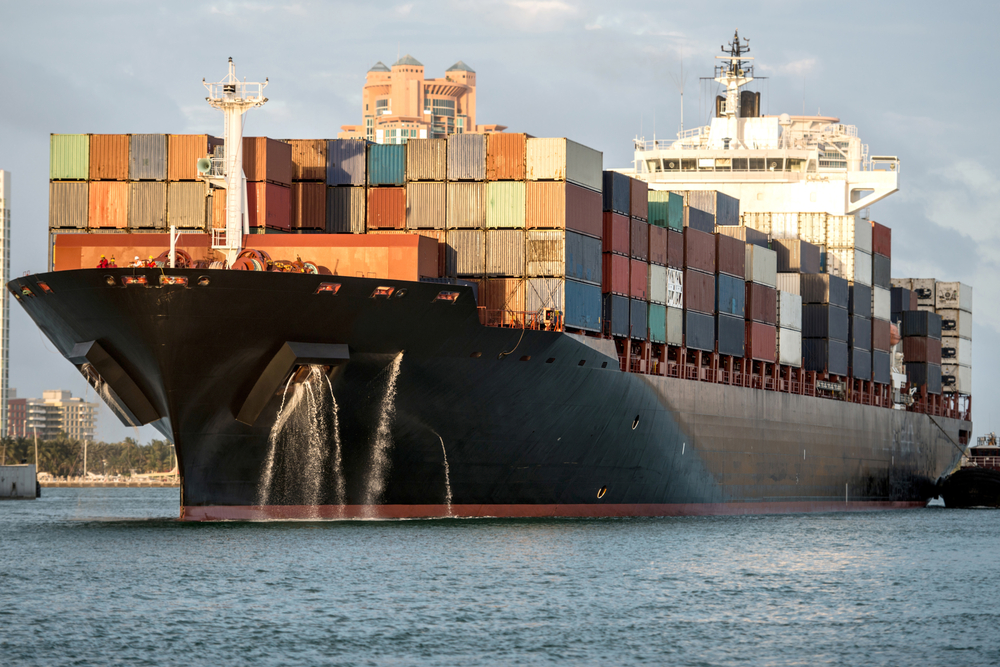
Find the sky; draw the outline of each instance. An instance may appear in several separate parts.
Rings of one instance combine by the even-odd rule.
[[[1000,6],[984,2],[879,2],[711,2],[572,2],[568,0],[458,0],[439,2],[146,2],[91,0],[84,2],[3,3],[0,21],[0,168],[12,172],[12,276],[46,270],[48,149],[50,133],[222,133],[222,115],[208,106],[201,80],[220,81],[232,56],[239,76],[251,81],[269,79],[267,105],[248,114],[245,134],[284,138],[333,138],[341,125],[361,123],[361,92],[367,70],[378,60],[390,65],[399,55],[413,54],[435,78],[460,59],[477,71],[477,120],[540,136],[566,136],[604,152],[605,168],[630,167],[635,136],[671,138],[680,126],[682,82],[685,128],[707,123],[715,88],[706,92],[698,77],[711,76],[716,55],[737,28],[751,43],[764,113],[823,113],[855,126],[873,154],[900,157],[900,191],[872,207],[871,216],[893,228],[892,276],[956,280],[974,286],[973,411],[976,435],[1000,427],[999,392],[990,379],[1000,376],[1000,278],[1000,162],[986,155],[993,140],[1000,90],[990,84]],[[20,396],[40,396],[42,389],[63,388],[93,399],[93,392],[15,303],[12,309],[10,382]],[[108,440],[137,435],[142,443],[158,435],[150,426],[133,433],[102,406],[97,437]]]

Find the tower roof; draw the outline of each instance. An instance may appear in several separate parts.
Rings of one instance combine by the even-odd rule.
[[[409,54],[408,54],[396,61],[393,66],[401,65],[418,66],[423,67],[423,65]]]
[[[385,64],[379,61],[367,71],[372,72],[389,72],[390,70]]]
[[[472,73],[476,71],[460,60],[446,70],[447,71],[464,71]]]

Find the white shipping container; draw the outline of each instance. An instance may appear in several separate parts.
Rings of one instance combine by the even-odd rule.
[[[667,275],[667,298],[666,302],[669,307],[680,309],[684,308],[683,289],[683,271],[679,269],[668,268]]]
[[[745,278],[747,282],[752,282],[772,287],[776,287],[777,271],[777,264],[776,253],[772,250],[753,245],[747,245],[745,251]]]
[[[493,277],[523,277],[525,270],[525,231],[513,229],[491,229],[486,231],[485,240],[485,275]]]
[[[890,320],[891,314],[891,290],[878,287],[872,287],[872,312],[870,317],[886,321]]]
[[[772,214],[764,212],[742,212],[740,217],[741,225],[767,234],[771,234],[771,222]]]
[[[927,279],[911,279],[911,290],[917,293],[918,306],[929,306],[934,309],[936,302],[936,285],[937,281],[933,278]]]
[[[802,360],[802,340],[801,331],[784,328],[778,328],[776,333],[777,339],[776,341],[779,363],[795,367],[800,367]]]
[[[658,304],[667,304],[667,285],[668,281],[667,276],[667,267],[656,265],[650,265],[648,272],[648,296],[650,302]]]
[[[872,254],[872,229],[870,221],[862,219],[857,215],[839,216],[827,215],[826,245],[830,247],[851,248],[863,251]]]
[[[682,308],[676,307],[668,307],[666,317],[667,321],[666,328],[666,332],[667,344],[671,345],[680,346],[683,342],[683,312]]]
[[[792,294],[799,295],[801,294],[800,280],[800,273],[778,273],[776,277],[776,286],[778,290]]]
[[[828,217],[826,213],[798,213],[798,229],[799,233],[798,238],[812,244],[826,246],[827,228],[827,219]]]
[[[567,181],[600,192],[603,186],[603,153],[564,138],[528,138],[526,144],[526,162],[527,180],[540,180]]]
[[[553,230],[527,230],[526,235],[526,276],[564,276],[566,267],[566,231],[561,229]]]
[[[943,309],[936,311],[942,318],[942,335],[957,336],[970,340],[972,339],[972,329],[973,327],[972,314],[965,311],[952,309]]]
[[[972,313],[972,287],[958,282],[937,282],[935,288],[935,309],[957,309]]]
[[[797,331],[801,331],[802,325],[802,297],[796,294],[778,290],[777,301],[777,318],[779,327]]]
[[[970,340],[953,335],[942,335],[942,363],[956,363],[961,365],[972,366],[972,342]]]
[[[792,239],[799,238],[799,227],[798,222],[799,214],[795,213],[771,213],[771,229],[770,233],[773,238]]]
[[[954,364],[942,364],[942,390],[949,393],[957,393],[971,395],[972,386],[971,375],[971,367]]]
[[[863,285],[872,286],[872,255],[853,248],[839,248],[827,247],[826,272]]]
[[[908,290],[912,289],[912,279],[908,278],[891,278],[891,286],[894,287],[903,288]]]

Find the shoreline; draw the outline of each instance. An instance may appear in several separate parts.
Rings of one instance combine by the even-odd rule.
[[[128,488],[179,488],[179,481],[151,481],[147,480],[139,481],[105,481],[101,480],[95,481],[71,480],[66,481],[62,480],[50,480],[46,481],[39,481],[42,488],[113,488],[117,487]]]

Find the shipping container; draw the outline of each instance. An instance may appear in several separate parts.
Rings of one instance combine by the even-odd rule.
[[[891,380],[891,362],[890,355],[887,351],[873,350],[872,355],[872,378],[874,382],[882,384],[889,384]]]
[[[856,379],[868,381],[872,381],[872,360],[871,351],[867,349],[852,348],[848,346],[849,362],[849,367],[848,371],[850,376]]]
[[[819,246],[797,239],[786,238],[782,239],[777,238],[772,241],[772,247],[776,254],[776,266],[778,272],[787,272],[813,274],[820,273],[820,250]]]
[[[290,185],[292,181],[292,148],[290,144],[265,137],[244,137],[242,150],[243,168],[247,181],[268,182],[284,185]]]
[[[85,134],[50,134],[50,180],[87,180],[89,176],[89,164],[90,136]]]
[[[736,278],[725,274],[721,274],[716,277],[716,300],[715,309],[717,313],[743,318],[745,314],[746,296],[746,284],[742,278]]]
[[[626,256],[610,253],[602,253],[602,292],[623,295],[629,295],[630,271],[630,259]]]
[[[603,296],[603,309],[604,331],[610,333],[614,336],[625,337],[629,336],[631,328],[631,324],[629,316],[629,301],[628,297],[615,294],[607,294]]]
[[[942,391],[949,393],[955,393],[971,395],[972,386],[971,373],[972,369],[968,366],[953,364],[945,364],[941,366],[942,372]]]
[[[207,228],[208,185],[202,182],[170,182],[166,192],[167,226],[174,226],[178,228],[203,229]],[[286,194],[284,202],[289,208],[284,214],[284,224],[281,228],[287,229],[290,213],[290,200]],[[262,185],[257,183],[247,183],[248,195],[248,207],[253,208],[252,196],[249,191],[252,187]]]
[[[443,138],[436,139],[409,139],[406,145],[406,174],[408,181],[445,181],[447,172],[447,140]]]
[[[447,136],[447,176],[449,181],[483,181],[486,177],[486,135],[479,133],[467,133],[465,134],[455,134]]]
[[[551,309],[561,312],[565,327],[595,332],[601,332],[602,304],[602,296],[599,286],[558,278],[532,278],[527,280],[526,297],[529,312],[538,312],[544,309]],[[624,301],[626,314],[628,310],[628,300],[624,297],[615,297]],[[626,315],[624,323],[627,330],[628,319]]]
[[[802,297],[796,294],[782,291],[777,291],[777,325],[781,328],[790,329],[796,331],[801,331],[802,325]]]
[[[912,286],[913,280],[908,278],[893,278],[891,282],[892,282],[892,287],[897,287],[909,290],[912,290],[913,284]]]
[[[291,185],[291,199],[292,211],[291,228],[307,230],[326,230],[326,193],[327,187],[324,182],[296,182]]]
[[[745,324],[745,356],[751,359],[768,362],[775,362],[777,358],[777,330],[774,325],[748,321]]]
[[[891,289],[891,261],[889,258],[879,254],[872,254],[872,285],[886,289]]]
[[[805,241],[816,245],[825,247],[827,244],[828,228],[830,216],[825,213],[799,213],[797,216],[798,237]]]
[[[745,324],[742,317],[735,316],[719,313],[716,317],[716,326],[718,350],[718,354],[739,357],[744,357]]]
[[[193,181],[198,180],[199,174],[197,168],[197,160],[210,156],[215,145],[222,145],[221,140],[207,135],[178,135],[172,134],[167,136],[167,181]]]
[[[714,274],[716,269],[716,247],[714,234],[705,232],[689,227],[684,230],[684,267],[695,269],[708,273]]]
[[[898,287],[893,286],[890,290],[890,301],[891,313],[899,313],[905,310],[911,310],[910,303],[911,293],[908,288]]]
[[[526,276],[565,276],[586,283],[600,285],[602,276],[601,240],[573,232],[560,230],[529,230],[526,235]]]
[[[695,311],[710,315],[714,314],[715,300],[715,275],[691,269],[685,269],[683,276],[683,286],[684,308],[689,311]]]
[[[373,144],[368,147],[367,164],[368,186],[404,185],[406,180],[406,144]]]
[[[655,343],[667,343],[667,315],[666,306],[658,303],[650,303],[648,306],[648,320],[649,340]]]
[[[526,143],[527,135],[518,133],[492,133],[486,136],[486,179],[492,181],[524,181],[526,177]]]
[[[488,183],[486,187],[486,227],[491,228],[509,228],[524,229],[526,212],[525,199],[525,182],[497,181]]]
[[[715,229],[715,219],[713,215],[692,207],[684,206],[684,228],[690,228],[709,233],[714,233]]]
[[[722,234],[742,241],[748,245],[753,245],[765,248],[769,248],[768,236],[767,234],[746,226],[721,226],[716,229],[718,234]]]
[[[826,224],[826,243],[827,247],[856,249],[870,255],[872,251],[872,227],[869,221],[854,215],[838,216],[828,214]]]
[[[882,255],[886,257],[891,257],[891,229],[874,221],[871,222],[872,230],[872,252]]]
[[[745,279],[749,282],[757,283],[775,288],[777,276],[776,269],[776,256],[775,251],[748,243],[745,247]]]
[[[72,228],[88,228],[88,211],[89,207],[88,196],[88,182],[50,182],[49,189],[49,229]]]
[[[961,365],[972,366],[972,348],[971,341],[957,336],[947,335],[943,335],[941,341],[942,363],[956,363]]]
[[[462,230],[449,230],[447,234],[446,263],[447,275],[452,276],[481,276],[485,271],[485,230]]]
[[[288,139],[283,142],[289,145],[291,149],[291,181],[300,181],[325,182],[327,175],[327,139]]]
[[[903,337],[927,337],[940,339],[943,330],[950,330],[943,327],[944,318],[943,315],[925,311],[903,311],[901,333]]]
[[[367,195],[364,187],[327,187],[327,233],[345,233],[362,234],[366,232],[367,208]]]
[[[668,229],[667,238],[667,266],[673,268],[682,269],[684,265],[684,237],[682,232]]]
[[[835,306],[823,304],[804,304],[802,310],[802,330],[804,338],[820,338],[846,342],[848,338],[849,328],[849,317],[846,309]]]
[[[649,281],[647,291],[649,302],[666,305],[667,300],[667,267],[658,265],[649,265],[648,270]]]
[[[889,320],[891,316],[891,294],[889,290],[878,287],[872,287],[872,307],[871,316],[876,319]]]
[[[631,179],[627,176],[618,172],[610,171],[604,171],[602,176],[603,182],[603,211],[612,212],[631,217]]]
[[[926,387],[927,393],[933,395],[939,395],[942,391],[942,370],[940,365],[924,363],[906,363],[906,369],[907,381],[911,386],[920,387]]]
[[[526,168],[528,180],[540,180],[567,181],[598,192],[602,191],[602,182],[603,156],[600,152],[564,138],[528,138],[526,144]]]
[[[410,233],[433,239],[437,242],[438,254],[438,276],[447,276],[447,263],[446,259],[447,253],[447,240],[446,236],[447,232],[444,230],[425,230],[408,231]]]
[[[406,229],[444,229],[446,224],[446,210],[447,188],[445,182],[409,182],[406,187]]]
[[[849,293],[848,310],[850,315],[859,315],[866,318],[870,318],[873,314],[872,291],[872,287],[860,284],[849,284]]]
[[[630,178],[630,217],[648,222],[648,186],[646,182],[638,179]]]
[[[871,320],[872,330],[872,349],[887,352],[891,350],[891,324],[887,321],[874,319]]]
[[[684,274],[682,269],[667,268],[667,306],[673,308],[684,308],[684,289],[683,284],[684,278]]]
[[[632,298],[630,301],[630,338],[638,340],[647,340],[648,336],[648,303],[643,299]]]
[[[803,303],[829,304],[847,309],[849,305],[849,286],[847,280],[826,274],[805,274],[800,277],[800,286]]]
[[[129,183],[129,202],[128,225],[129,229],[148,229],[165,230],[167,221],[167,186],[166,182],[145,181]]]
[[[601,239],[603,233],[602,200],[601,194],[573,184],[562,182],[533,181],[526,183],[526,228],[569,229]]]
[[[942,364],[942,343],[940,339],[926,337],[908,336],[903,339],[902,344],[904,363],[919,362],[935,364]]]
[[[872,325],[871,320],[865,317],[857,315],[849,315],[849,329],[847,342],[850,347],[871,351],[872,347]]]
[[[929,306],[933,309],[936,305],[936,280],[932,278],[928,279],[912,279],[912,286],[911,290],[917,294],[918,306]]]
[[[679,346],[683,344],[685,312],[682,308],[668,306],[666,310],[666,342],[670,345]]]
[[[800,330],[794,330],[786,328],[779,328],[776,330],[777,338],[777,351],[778,363],[798,368],[802,366],[802,338]]]
[[[90,136],[89,162],[89,179],[94,180],[114,180],[123,181],[128,180],[129,162],[129,134],[94,134]]]
[[[649,265],[642,260],[630,259],[630,288],[629,293],[631,298],[636,299],[640,299],[644,301],[648,301],[648,271]]]
[[[958,282],[937,282],[935,288],[935,309],[944,309],[961,310],[972,313],[972,300],[973,294],[971,286],[965,285]]]
[[[803,359],[803,368],[808,371],[822,372],[827,371],[830,375],[847,376],[849,371],[848,348],[846,342],[842,341],[819,338],[809,338],[803,337],[802,341]]]
[[[716,224],[724,226],[739,226],[740,217],[739,200],[723,193],[712,190],[696,191],[692,190],[686,193],[687,204],[692,207],[706,212],[714,216]]]
[[[227,226],[227,190],[219,188],[212,188],[210,191],[211,225],[213,229],[225,229]]]
[[[485,250],[486,254],[486,276],[524,277],[525,269],[525,230],[499,229],[486,230]]]
[[[738,239],[722,234],[715,234],[716,248],[716,265],[717,273],[723,274],[744,279],[745,275],[746,244]]]
[[[869,253],[849,248],[837,248],[827,247],[826,264],[827,272],[853,282],[868,285],[872,285],[872,257]]]
[[[526,287],[524,278],[495,278],[480,281],[478,299],[480,306],[487,311],[487,322],[494,325],[511,326],[523,325],[525,321],[525,312],[530,310],[526,307]]]
[[[776,288],[781,291],[801,296],[801,290],[799,276],[801,274],[795,273],[778,273],[776,276]]]
[[[167,136],[162,134],[135,134],[129,136],[129,156],[128,179],[135,181],[143,180],[164,181],[167,177]]]
[[[367,218],[367,228],[372,229],[384,228],[393,229],[404,229],[406,221],[406,190],[402,187],[380,187],[368,189]]]
[[[486,184],[481,182],[449,182],[447,186],[447,205],[446,212],[447,228],[452,229],[476,229],[485,228],[486,218],[485,210]]]
[[[113,181],[94,181],[90,183],[88,197],[88,228],[106,228],[125,229],[128,225],[128,204],[129,188],[127,182]]]
[[[747,282],[745,286],[745,315],[746,319],[772,325],[777,324],[777,289],[760,284]]]
[[[648,217],[650,224],[679,231],[683,231],[683,196],[671,192],[659,190],[648,190]]]
[[[337,139],[327,141],[327,154],[326,177],[327,184],[331,186],[362,186],[367,184],[367,150],[368,142],[362,139]]]
[[[649,254],[649,225],[644,221],[633,218],[630,222],[630,257],[648,262]]]
[[[716,340],[714,315],[690,310],[684,310],[684,344],[688,349],[714,352]]]
[[[631,230],[630,219],[626,217],[615,213],[605,212],[603,215],[603,242],[602,247],[604,252],[612,252],[622,254],[628,256],[630,249],[630,236]]]
[[[285,230],[290,230],[291,222],[291,191],[289,187],[271,183],[256,182],[252,183],[247,182],[247,186],[249,226],[253,228],[265,228]],[[177,185],[202,185],[200,184],[175,184],[171,183],[168,187],[168,224],[173,224],[173,205],[172,192]],[[195,209],[192,202],[192,214]]]
[[[667,246],[668,238],[668,232],[666,228],[648,224],[649,237],[648,241],[649,247],[649,260],[651,264],[666,266],[668,262]]]

